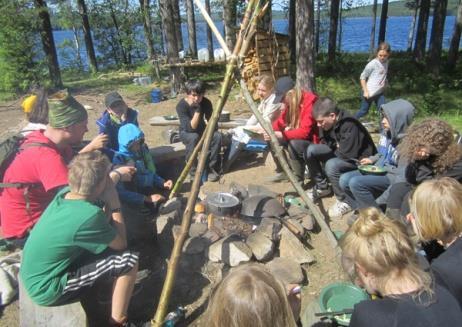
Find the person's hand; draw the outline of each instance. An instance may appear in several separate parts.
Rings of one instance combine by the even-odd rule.
[[[417,150],[415,154],[417,160],[423,160],[428,159],[429,155],[430,157],[430,152],[425,148],[421,148]]]
[[[364,159],[360,159],[359,163],[362,165],[369,165],[373,163],[372,160],[371,160],[368,158],[362,158]]]
[[[283,138],[282,132],[278,131],[276,131],[274,132],[277,139],[280,140]],[[265,131],[263,135],[265,141],[269,141],[270,139],[270,137]]]
[[[292,310],[294,317],[296,321],[299,319],[301,308],[301,289],[300,285],[294,284],[288,284],[286,288],[286,292],[289,304]]]
[[[133,177],[133,176],[136,172],[136,168],[132,166],[120,166],[114,169],[114,171],[120,175],[120,177],[119,181],[126,182],[131,181]]]
[[[165,199],[162,195],[158,194],[153,194],[149,196],[146,196],[145,198],[145,202],[151,203],[160,202],[164,202],[165,200]]]
[[[106,145],[109,140],[109,139],[108,135],[104,134],[98,134],[88,145],[90,151],[98,150],[102,148]]]
[[[200,105],[197,104],[193,106],[195,113],[201,114],[202,113],[202,109]]]
[[[118,194],[114,183],[111,179],[107,179],[106,186],[105,188],[99,197],[110,209],[116,209],[121,207],[120,202]]]
[[[367,99],[369,98],[369,94],[367,90],[364,90],[363,92],[363,96],[366,100]]]
[[[172,180],[167,180],[163,185],[164,188],[168,190],[171,190],[172,186],[173,188],[173,184]]]

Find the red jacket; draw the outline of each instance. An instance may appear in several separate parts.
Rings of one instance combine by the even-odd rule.
[[[306,91],[302,91],[302,99],[300,105],[300,122],[299,127],[291,130],[284,130],[287,126],[285,119],[288,109],[284,107],[283,111],[276,121],[273,122],[272,126],[274,131],[280,131],[285,139],[286,140],[298,139],[307,140],[317,144],[319,140],[318,135],[318,129],[317,124],[315,120],[312,116],[312,109],[313,105],[317,99],[317,96],[313,93]]]

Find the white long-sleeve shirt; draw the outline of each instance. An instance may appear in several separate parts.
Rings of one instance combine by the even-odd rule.
[[[368,63],[361,74],[360,77],[361,80],[366,80],[367,90],[370,97],[383,92],[386,85],[388,66],[388,59],[385,63],[381,63],[376,57]]]

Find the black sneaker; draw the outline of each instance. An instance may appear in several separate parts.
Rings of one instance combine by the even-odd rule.
[[[306,193],[309,198],[313,201],[316,201],[324,197],[328,197],[328,196],[332,195],[332,191],[331,187],[324,188],[320,188],[315,185],[313,188],[309,189]]]

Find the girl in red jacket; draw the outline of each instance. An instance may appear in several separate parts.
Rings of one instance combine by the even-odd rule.
[[[296,176],[299,181],[303,181],[303,177],[305,164],[303,158],[304,151],[310,143],[318,143],[318,130],[316,122],[312,116],[312,108],[318,97],[313,93],[308,91],[302,90],[298,87],[293,87],[282,96],[281,101],[283,104],[282,112],[278,119],[273,122],[272,126],[279,141],[287,150],[289,154],[289,163]],[[271,178],[271,182],[278,182],[287,179],[278,162],[277,166],[276,170],[277,174]],[[278,96],[278,85],[282,79],[286,79],[289,77],[283,77],[277,81],[275,91]],[[270,139],[266,134],[264,139]]]

